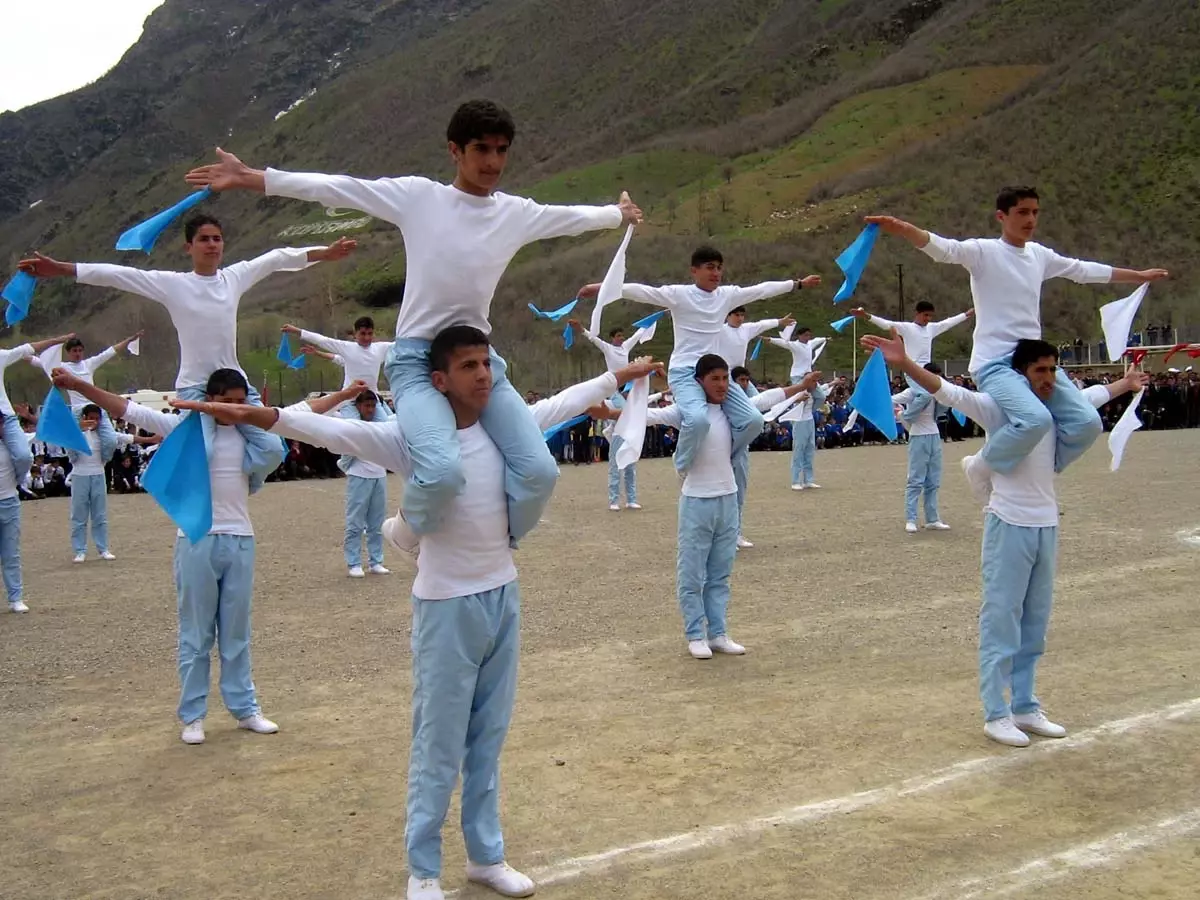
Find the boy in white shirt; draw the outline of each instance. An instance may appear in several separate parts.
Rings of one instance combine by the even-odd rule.
[[[370,316],[361,316],[354,323],[354,341],[335,339],[288,324],[282,327],[282,331],[296,335],[302,340],[340,358],[344,374],[343,388],[347,388],[357,381],[363,381],[370,391],[378,391],[379,372],[393,343],[385,339],[376,341],[374,321]]]
[[[459,106],[447,128],[448,147],[458,170],[451,186],[416,176],[367,180],[345,176],[252,169],[218,148],[219,163],[194,170],[186,176],[190,184],[221,190],[239,189],[357,209],[399,226],[405,242],[407,274],[393,346],[385,365],[396,409],[395,425],[412,446],[413,469],[393,531],[400,547],[415,553],[421,534],[436,532],[464,484],[454,416],[444,396],[431,385],[429,359],[430,341],[447,326],[465,324],[490,333],[489,308],[499,280],[519,248],[534,241],[641,222],[641,212],[625,194],[612,206],[549,206],[496,191],[516,131],[511,115],[495,103],[475,99]],[[493,360],[495,396],[482,415],[482,425],[505,458],[510,533],[515,543],[536,526],[552,492],[559,471],[523,401],[505,376],[506,364],[497,354]]]
[[[791,486],[794,491],[821,488],[814,480],[814,466],[816,446],[816,432],[811,400],[804,400],[791,421],[793,447],[791,465]],[[771,345],[787,350],[792,354],[793,360],[789,375],[791,383],[797,384],[811,371],[815,360],[829,339],[822,337],[814,338],[811,329],[802,326],[795,331],[794,339],[773,338],[767,339]]]
[[[355,578],[366,577],[362,562],[362,543],[365,535],[368,553],[368,570],[371,574],[384,575],[391,573],[383,564],[383,539],[381,529],[387,512],[386,485],[387,471],[384,467],[351,455],[341,455],[337,464],[346,475],[344,554],[349,576]],[[340,414],[343,418],[385,422],[391,419],[375,392],[365,388],[362,379],[342,389],[358,388],[358,392],[351,404],[343,407]]]
[[[668,381],[680,414],[679,437],[674,456],[675,467],[681,476],[686,476],[710,426],[704,393],[695,378],[695,367],[700,357],[718,351],[727,316],[733,309],[752,302],[820,284],[820,276],[811,275],[801,278],[767,282],[749,287],[723,286],[723,255],[713,247],[696,248],[692,255],[690,271],[693,284],[654,287],[633,283],[623,284],[622,297],[632,301],[665,308],[670,311],[674,330],[674,345],[668,366]],[[725,390],[723,407],[733,438],[732,450],[736,453],[750,444],[763,428],[763,418],[739,386]],[[584,299],[598,296],[600,283],[584,285],[577,295]]]
[[[74,332],[41,341],[22,344],[12,348],[0,350],[0,417],[3,421],[0,431],[18,482],[22,480],[29,471],[33,461],[33,457],[30,441],[26,438],[17,415],[4,387],[3,377],[7,368],[21,359],[28,359],[58,343],[62,343],[75,337]]]
[[[248,511],[249,477],[244,468],[246,440],[237,428],[215,427],[208,455],[212,501],[212,524],[209,533],[193,544],[180,531],[176,539],[174,565],[179,621],[178,662],[181,690],[177,714],[183,725],[181,739],[188,744],[202,744],[210,678],[210,654],[215,640],[220,656],[220,689],[225,706],[236,719],[239,728],[261,734],[275,733],[279,727],[262,715],[251,673],[251,602],[256,542]],[[166,436],[185,420],[183,416],[159,412],[100,389],[61,369],[54,369],[53,379],[56,386],[78,392],[117,419],[122,419],[150,433]],[[207,400],[246,405],[250,388],[242,372],[228,368],[212,372],[204,387]]]
[[[925,529],[938,531],[949,530],[949,526],[941,520],[938,505],[938,497],[943,467],[943,452],[941,435],[937,420],[938,404],[930,393],[926,391],[910,378],[910,387],[892,396],[893,403],[902,409],[902,419],[908,427],[909,437],[907,448],[908,462],[905,496],[905,529],[907,533],[918,533],[918,503],[923,499],[925,518]],[[929,372],[940,377],[941,369],[935,364],[926,362],[923,367]],[[904,345],[907,354],[911,345],[905,340]],[[903,333],[894,328],[903,341]]]
[[[409,869],[407,900],[443,900],[441,832],[456,782],[462,776],[462,827],[467,849],[467,878],[508,896],[525,897],[536,891],[532,880],[507,865],[499,817],[499,758],[510,722],[516,690],[520,617],[519,586],[510,542],[503,456],[481,424],[482,413],[492,400],[492,356],[487,337],[480,329],[459,325],[442,330],[430,344],[431,378],[454,412],[466,481],[441,530],[421,536],[412,600],[413,723],[408,782],[406,840]],[[280,410],[223,406],[219,403],[176,403],[233,422],[251,422],[284,437],[301,440],[405,473],[411,472],[410,444],[394,425],[315,415],[296,407]],[[540,431],[599,404],[622,382],[647,375],[658,367],[640,360],[629,367],[573,387],[528,408]],[[339,392],[320,399],[341,402],[346,395]]]
[[[1131,270],[1065,257],[1032,240],[1040,213],[1038,192],[1032,187],[1002,188],[996,200],[996,218],[1001,223],[1002,236],[992,239],[950,240],[891,216],[867,216],[866,221],[908,241],[937,262],[958,264],[970,271],[976,321],[970,372],[979,389],[993,397],[1007,421],[989,434],[984,450],[963,460],[964,471],[977,497],[985,496],[991,473],[1011,473],[1052,428],[1056,433],[1055,470],[1060,472],[1087,450],[1103,430],[1097,410],[1073,387],[1065,371],[1058,369],[1059,389],[1043,401],[1033,394],[1026,379],[1011,366],[1011,356],[1019,339],[1041,339],[1040,296],[1042,282],[1060,276],[1079,283],[1146,283],[1168,277],[1166,269]]]
[[[999,743],[1022,748],[1030,743],[1026,732],[1052,738],[1065,737],[1067,729],[1047,719],[1034,692],[1036,666],[1045,649],[1045,639],[1051,611],[1057,551],[1059,513],[1055,490],[1056,437],[1048,430],[1030,453],[1010,472],[993,474],[987,501],[982,550],[982,599],[979,654],[980,692],[985,714],[985,735]],[[1060,381],[1057,348],[1042,340],[1020,339],[1013,350],[1012,365],[1039,399],[1048,403],[1056,392],[1074,391],[1094,409],[1127,392],[1143,387],[1149,376],[1132,370],[1122,381],[1081,390]],[[888,363],[897,366],[944,405],[957,408],[991,432],[1004,426],[1005,416],[992,396],[959,387],[923,369],[905,355],[903,343],[893,335],[891,340],[874,336],[863,337],[864,347],[881,348]]]
[[[738,306],[729,312],[718,338],[716,353],[723,358],[730,367],[731,371],[745,367],[749,343],[767,331],[776,328],[785,329],[796,321],[790,314],[778,319],[767,319],[746,323],[746,310],[744,306]],[[734,378],[749,398],[753,398],[759,391],[750,379],[743,380]]]
[[[105,264],[59,262],[39,253],[18,263],[21,270],[40,278],[73,277],[80,283],[122,290],[163,304],[175,325],[180,347],[180,365],[175,383],[177,397],[202,397],[209,374],[220,369],[231,369],[245,375],[237,359],[237,315],[241,296],[260,281],[276,271],[299,271],[317,262],[342,259],[355,249],[356,243],[343,238],[324,248],[276,249],[258,257],[222,268],[224,242],[222,224],[212,216],[199,214],[185,222],[185,248],[193,263],[191,272],[157,271]],[[261,432],[246,428],[242,433],[249,445],[247,457],[252,491],[256,491],[283,457],[280,442]],[[249,403],[260,403],[257,392],[250,386]]]
[[[99,406],[89,403],[79,394],[72,392],[72,399],[78,397],[85,402],[80,411],[79,425],[90,448],[88,455],[68,448],[68,454],[72,467],[70,483],[70,535],[75,564],[86,562],[86,555],[89,519],[92,539],[102,560],[111,561],[116,559],[109,547],[107,521],[107,481],[105,467],[117,449],[133,443],[135,439],[132,435],[115,432],[111,426],[106,431],[101,428],[103,417]],[[92,384],[87,378],[72,372],[72,376],[86,384]]]

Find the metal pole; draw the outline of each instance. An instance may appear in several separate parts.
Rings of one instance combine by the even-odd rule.
[[[858,345],[857,334],[857,318],[856,316],[852,324],[853,330],[853,343],[852,347],[853,357],[853,377],[855,381],[857,378],[857,349]]]
[[[898,288],[899,310],[898,320],[903,322],[905,314],[904,311],[905,306],[904,295],[903,268],[902,264],[897,264],[898,282]]]

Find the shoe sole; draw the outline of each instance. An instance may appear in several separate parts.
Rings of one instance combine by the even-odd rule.
[[[468,874],[467,879],[468,883],[477,884],[489,888],[502,896],[518,898],[524,898],[533,896],[536,892],[536,884],[529,890],[519,893],[510,893],[502,891],[489,881],[482,879],[477,879],[471,878]]]

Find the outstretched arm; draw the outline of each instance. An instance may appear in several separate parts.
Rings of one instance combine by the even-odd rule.
[[[132,335],[113,345],[112,349],[117,353],[124,353],[128,348],[129,344],[133,341],[141,338],[144,334],[144,330],[140,330]]]
[[[291,272],[300,271],[314,264],[342,259],[349,255],[357,246],[356,241],[343,237],[327,247],[281,248],[270,251],[255,258],[234,264],[223,269],[224,275],[234,283],[234,290],[239,295],[270,275],[280,271]]]
[[[813,274],[799,278],[776,281],[769,281],[746,287],[733,287],[728,296],[726,305],[730,309],[759,300],[781,295],[805,287],[817,287],[821,282],[821,277]]]
[[[634,362],[613,373],[609,373],[565,389],[554,396],[537,402],[529,407],[538,425],[543,430],[580,414],[602,402],[614,393],[621,384],[656,372],[662,374],[662,364],[653,362],[648,356]]]
[[[307,355],[314,355],[340,365],[344,364],[344,359],[338,354],[323,351],[315,347],[308,345],[303,345],[300,349],[301,353]]]
[[[673,299],[669,286],[656,287],[635,283],[625,283],[622,287],[622,298],[632,301],[669,309],[673,308]],[[576,295],[581,299],[593,299],[597,297],[602,283],[591,283],[582,286]]]
[[[543,205],[529,199],[523,200],[526,233],[523,237],[525,243],[548,238],[575,235],[588,231],[642,223],[642,212],[630,198],[627,192],[622,192],[618,204],[607,206],[587,206],[581,205],[567,206]]]
[[[937,262],[961,265],[969,269],[977,263],[980,258],[980,246],[975,240],[959,241],[947,239],[893,216],[866,216],[865,221],[869,224],[877,224],[884,233],[902,238]]]
[[[108,413],[111,418],[116,419],[127,418],[126,413],[131,401],[90,384],[62,368],[54,368],[50,375],[55,386],[64,389],[78,393]],[[147,427],[131,418],[128,420],[141,427]],[[167,433],[158,429],[154,429],[159,433]]]
[[[363,380],[356,380],[346,387],[338,391],[330,393],[316,399],[307,401],[308,407],[314,412],[320,414],[328,413],[346,401],[354,399],[368,387]]]
[[[974,309],[972,308],[959,314],[937,322],[930,324],[930,337],[934,338],[940,335],[962,323],[974,317]]]
[[[29,343],[36,355],[52,346],[63,343],[76,336],[73,332],[35,342]]]

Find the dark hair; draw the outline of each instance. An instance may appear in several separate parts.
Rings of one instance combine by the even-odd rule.
[[[943,369],[935,363],[931,362],[924,365],[924,369],[929,372],[936,375],[941,376]]]
[[[1029,186],[1009,186],[1001,189],[997,197],[996,204],[997,210],[1007,213],[1022,200],[1029,199],[1040,200],[1036,188]]]
[[[362,316],[355,320],[353,328],[356,331],[363,328],[369,328],[373,330],[375,326],[373,320],[370,316]]]
[[[799,326],[793,331],[793,336],[797,336],[801,335],[805,333],[812,333],[812,328],[805,326]]]
[[[189,218],[186,222],[184,227],[185,239],[187,243],[191,243],[194,239],[200,228],[205,225],[211,225],[216,227],[223,232],[223,227],[219,221],[214,217],[210,215],[201,213]]]
[[[614,337],[618,334],[624,334],[624,329],[617,327],[619,328],[614,328],[610,330],[609,335],[610,339]]]
[[[249,392],[249,386],[245,377],[242,373],[234,369],[222,368],[211,373],[205,387],[205,394],[210,397],[219,395],[231,390],[240,389]]]
[[[718,250],[713,247],[705,245],[697,248],[693,251],[691,258],[691,267],[699,267],[711,262],[714,262],[723,264],[723,256]]]
[[[467,347],[491,346],[488,337],[481,331],[473,326],[463,325],[453,325],[444,329],[436,335],[431,343],[429,352],[431,370],[448,372],[451,354],[460,348]]]
[[[81,411],[81,418],[85,418],[93,415],[100,417],[102,413],[100,407],[94,404],[86,404]]]
[[[930,301],[922,300],[923,301],[918,301],[915,307],[915,313],[934,312],[935,308],[934,304]]]
[[[500,136],[512,142],[515,136],[515,125],[511,115],[507,110],[492,101],[478,99],[465,102],[458,107],[452,116],[447,128],[447,140],[463,149],[473,140],[480,140],[489,136]]]
[[[1046,341],[1038,339],[1021,339],[1017,341],[1012,358],[1012,368],[1023,374],[1032,365],[1038,361],[1047,357],[1052,357],[1057,361],[1059,357],[1058,349],[1052,344]]]
[[[371,390],[364,390],[355,397],[353,402],[355,406],[369,402],[377,404],[379,400],[378,396]]]
[[[746,314],[746,309],[744,305],[740,305],[728,311],[727,316],[734,314]]]
[[[698,381],[702,379],[712,371],[728,370],[728,364],[722,357],[716,354],[706,354],[697,361],[695,368],[695,377]]]
[[[744,366],[737,366],[732,369],[730,373],[731,379],[736,380],[742,377],[751,377],[751,374],[748,368]]]
[[[63,348],[65,351],[69,351],[77,347],[84,347],[84,343],[79,337],[72,337],[65,342]]]

